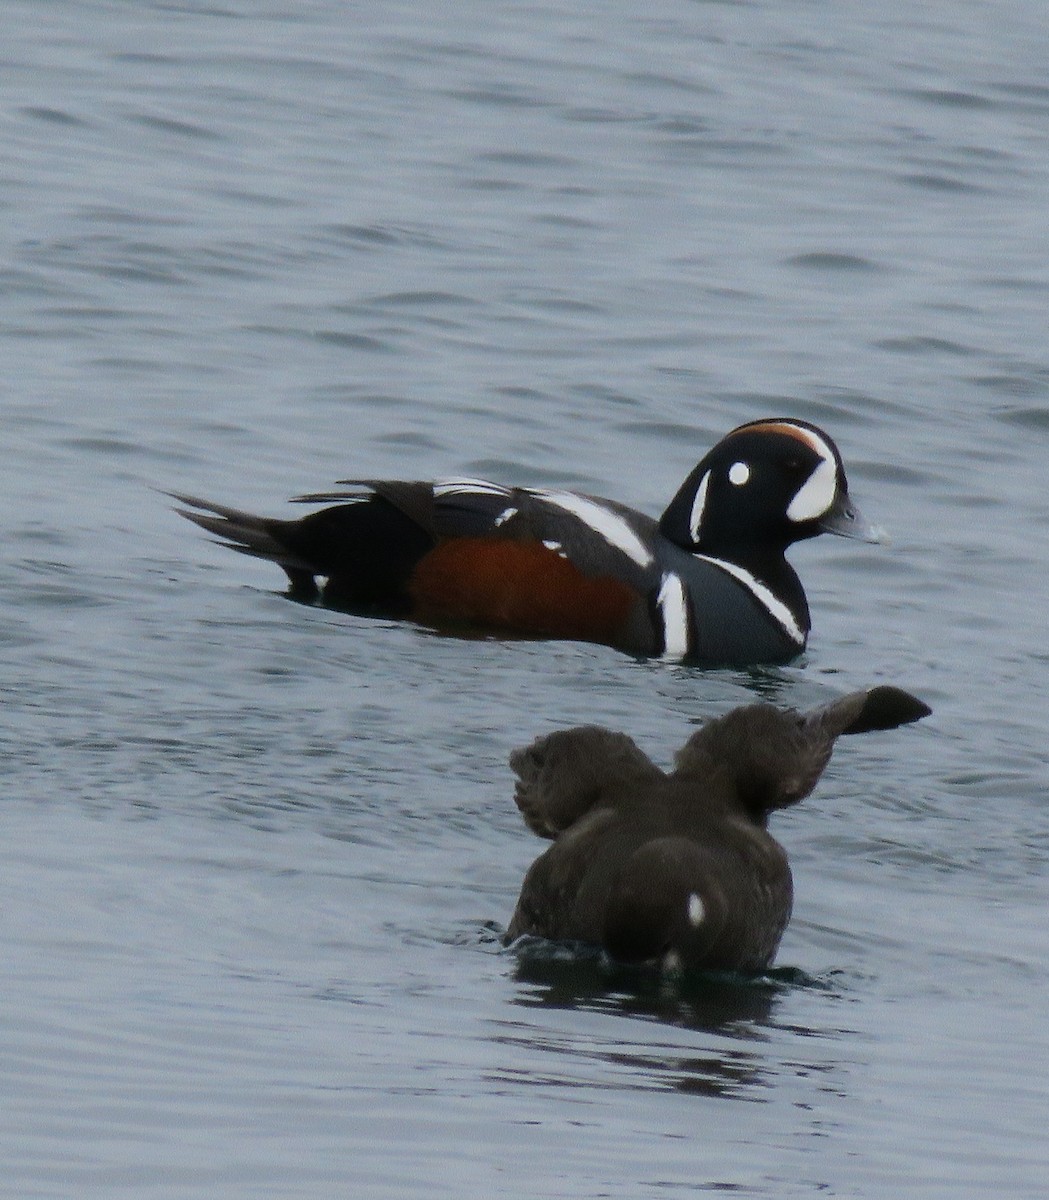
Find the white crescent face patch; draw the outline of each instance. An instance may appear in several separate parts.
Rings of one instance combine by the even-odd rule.
[[[795,494],[786,511],[787,518],[792,522],[801,523],[819,518],[831,508],[837,497],[838,492],[836,455],[830,445],[813,430],[785,422],[784,427],[790,430],[794,436],[805,443],[817,456],[819,461],[808,478]]]
[[[837,467],[834,458],[824,447],[818,463],[806,481],[795,494],[786,511],[787,518],[792,522],[801,523],[821,517],[832,507],[837,495]]]
[[[838,457],[832,445],[815,430],[788,420],[773,420],[754,423],[741,427],[740,432],[755,432],[789,436],[802,443],[816,455],[818,461],[808,477],[796,491],[786,510],[786,517],[793,523],[803,523],[823,517],[833,506],[838,497]],[[742,460],[738,460],[729,467],[728,480],[737,486],[745,484],[750,478],[749,464]]]

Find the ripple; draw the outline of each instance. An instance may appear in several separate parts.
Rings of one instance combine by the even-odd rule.
[[[1006,98],[1006,107],[1022,112],[1049,113],[1049,86],[1038,84],[1010,83],[995,83],[989,86],[994,92]]]
[[[450,308],[473,307],[478,303],[471,298],[458,293],[436,290],[419,290],[378,294],[362,301],[362,306],[409,308]],[[342,306],[335,306],[337,311],[343,311]]]
[[[19,109],[24,115],[50,124],[75,128],[89,127],[89,123],[82,118],[65,110],[47,106],[27,106]]]
[[[971,356],[980,352],[977,348],[947,339],[924,335],[914,335],[881,339],[873,343],[877,348],[908,355],[936,355],[945,354],[957,356]]]
[[[993,276],[980,280],[981,285],[1013,292],[1025,293],[1026,292],[1043,294],[1049,292],[1049,279],[1018,275],[1016,276]]]
[[[567,156],[547,152],[519,151],[501,151],[483,152],[475,156],[475,161],[500,165],[517,166],[532,169],[562,168],[577,166],[576,160]]]
[[[183,1196],[388,1197],[551,1195],[835,1194],[1040,1195],[1043,1189],[1048,808],[1044,755],[1046,500],[1045,120],[1049,97],[1032,6],[979,22],[959,3],[894,24],[869,5],[801,5],[770,26],[767,5],[503,6],[274,5],[201,3],[20,6],[40,19],[7,20],[1,57],[13,102],[1,200],[11,253],[0,275],[6,452],[0,484],[9,552],[0,562],[4,809],[0,875],[6,1021],[0,1135],[12,1195],[171,1191]],[[786,669],[712,673],[575,644],[453,639],[286,602],[279,569],[214,547],[137,484],[145,476],[286,518],[308,511],[275,501],[350,474],[431,476],[452,470],[620,496],[652,513],[720,433],[767,412],[804,416],[834,433],[868,503],[900,538],[884,553],[821,538],[793,548],[815,624],[808,654]],[[773,821],[795,861],[799,902],[777,969],[759,981],[660,981],[577,961],[528,964],[498,938],[538,844],[523,835],[506,754],[539,732],[589,720],[628,730],[663,764],[704,717],[756,697],[805,707],[872,679],[897,680],[934,700],[936,717],[918,736],[873,735],[837,752],[813,800]]]
[[[65,446],[72,449],[107,455],[126,456],[140,453],[142,448],[138,444],[122,438],[101,436],[79,436],[59,439],[57,444]]]
[[[987,97],[971,91],[944,89],[915,89],[908,94],[925,103],[940,107],[968,110],[992,109],[996,103]]]
[[[785,260],[787,265],[796,266],[804,269],[847,273],[854,272],[860,273],[877,271],[881,269],[877,263],[863,256],[843,252],[825,251],[814,251],[793,256]]]
[[[493,107],[498,109],[521,110],[538,109],[550,107],[550,101],[542,97],[535,91],[509,84],[492,84],[450,89],[444,94],[450,99],[463,101],[467,103]]]
[[[429,248],[445,248],[447,243],[425,229],[389,223],[359,224],[338,223],[322,227],[321,232],[325,239],[364,248],[377,249],[394,246]]]
[[[993,414],[995,419],[1005,424],[1034,432],[1049,432],[1049,407],[1032,406],[1002,408]]]
[[[209,128],[179,119],[151,114],[131,114],[130,120],[153,132],[189,139],[220,142],[225,140],[221,134]]]
[[[393,433],[378,435],[372,439],[376,444],[399,448],[436,452],[440,452],[443,448],[436,439],[415,431],[401,431]]]
[[[978,387],[999,395],[1019,397],[1037,397],[1049,394],[1049,379],[1043,374],[996,373],[971,377],[970,381]]]
[[[327,330],[313,331],[312,336],[319,342],[344,349],[364,351],[371,353],[388,354],[396,352],[396,347],[388,340],[371,335],[348,332]]]
[[[48,584],[39,583],[26,587],[21,594],[21,602],[32,606],[59,610],[106,607],[108,602],[105,598],[89,594],[74,586],[56,582]]]
[[[942,193],[975,194],[989,191],[989,189],[955,177],[936,173],[923,172],[919,173],[902,174],[898,177],[902,182],[926,191]]]

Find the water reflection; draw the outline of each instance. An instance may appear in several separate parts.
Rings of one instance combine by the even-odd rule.
[[[651,968],[636,968],[613,963],[604,954],[588,948],[557,945],[537,939],[523,939],[510,952],[514,957],[513,979],[521,986],[511,1002],[519,1008],[569,1010],[637,1020],[668,1026],[666,1039],[659,1039],[648,1027],[640,1038],[634,1032],[615,1038],[568,1038],[561,1032],[527,1022],[501,1028],[497,1041],[551,1051],[563,1060],[566,1054],[596,1058],[612,1069],[628,1069],[631,1087],[651,1086],[716,1097],[762,1099],[785,1067],[766,1051],[774,1030],[786,1027],[775,1015],[785,999],[799,988],[833,992],[833,985],[792,968],[780,968],[755,976],[705,972],[672,977]],[[672,1030],[688,1031],[705,1035],[700,1041],[684,1045]],[[818,1037],[821,1031],[797,1028],[793,1019],[789,1026],[796,1035]]]
[[[599,1060],[613,1076],[604,1086],[640,1090],[670,1090],[718,1099],[765,1099],[776,1073],[763,1065],[757,1054],[731,1049],[711,1049],[705,1053],[681,1053],[681,1047],[648,1045],[636,1050],[573,1042],[555,1038],[540,1039],[532,1027],[507,1025],[492,1040],[534,1054],[536,1050],[550,1051],[552,1067],[546,1072],[531,1065],[527,1068],[503,1068],[499,1075],[507,1081],[532,1086],[603,1086],[596,1078],[588,1077],[583,1084],[578,1076],[571,1080],[563,1071],[573,1056]]]
[[[614,1011],[623,1015],[655,1018],[675,1025],[713,1032],[724,1032],[739,1022],[768,1023],[782,984],[769,974],[754,977],[717,973],[697,973],[675,977],[650,968],[616,964],[601,953],[586,947],[569,947],[534,939],[524,939],[513,949],[516,956],[515,979],[531,987],[515,1000],[522,1005]]]

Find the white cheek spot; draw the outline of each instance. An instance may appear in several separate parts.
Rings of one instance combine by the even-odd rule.
[[[749,465],[741,461],[737,461],[730,466],[728,473],[729,481],[736,486],[741,486],[745,484],[749,481],[751,473]]]
[[[690,893],[688,900],[688,904],[687,908],[689,921],[693,928],[698,928],[702,923],[705,917],[705,907],[701,897],[696,893]]]
[[[823,457],[808,478],[795,495],[785,513],[789,520],[798,523],[816,519],[825,514],[834,503],[837,493],[837,472],[835,460],[830,455]]]
[[[702,478],[696,492],[690,512],[690,531],[693,542],[699,543],[702,520],[711,473],[707,471]]]

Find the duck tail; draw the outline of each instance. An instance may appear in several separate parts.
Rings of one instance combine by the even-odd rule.
[[[244,554],[274,562],[283,568],[294,587],[313,586],[317,568],[293,550],[284,534],[287,527],[295,523],[260,516],[182,493],[168,491],[167,495],[178,502],[177,513],[216,537],[221,545]]]

